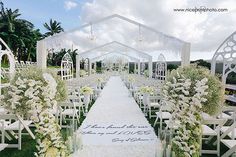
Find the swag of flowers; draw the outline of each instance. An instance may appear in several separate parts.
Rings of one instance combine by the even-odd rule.
[[[172,126],[177,130],[172,141],[172,149],[176,156],[181,157],[199,157],[200,155],[201,134],[202,134],[201,122],[202,120],[201,115],[202,111],[206,112],[210,114],[215,114],[221,107],[223,99],[222,85],[216,77],[209,74],[209,71],[203,68],[199,68],[195,66],[188,66],[190,67],[180,68],[175,70],[171,73],[163,87],[164,98],[174,104],[171,122]]]
[[[38,151],[34,153],[36,157],[66,157],[70,156],[64,141],[61,135],[60,131],[60,127],[57,122],[54,116],[50,111],[57,103],[57,101],[64,100],[66,96],[65,97],[65,92],[66,93],[64,84],[55,74],[53,78],[51,73],[45,73],[41,70],[36,68],[32,68],[23,70],[19,73],[17,73],[12,81],[10,86],[3,91],[4,96],[3,98],[3,106],[10,112],[15,114],[26,118],[30,118],[35,124],[36,130],[35,129],[37,143],[36,147]],[[57,79],[55,81],[54,77]]]

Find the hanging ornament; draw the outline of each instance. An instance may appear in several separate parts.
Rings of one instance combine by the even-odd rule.
[[[139,32],[138,41],[141,42],[143,41],[143,38],[141,30],[141,25],[139,23]]]
[[[90,33],[89,38],[91,41],[95,41],[96,39],[96,38],[93,32],[93,27],[91,22],[90,24]]]

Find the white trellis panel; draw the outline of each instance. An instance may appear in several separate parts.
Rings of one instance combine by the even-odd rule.
[[[14,56],[12,52],[5,42],[0,38],[0,61],[2,61],[2,57],[5,55],[7,55],[9,62],[10,66],[9,70],[9,74],[10,78],[12,78],[15,72],[15,61]],[[2,76],[1,70],[0,73]],[[1,63],[0,66],[1,68]]]
[[[212,59],[211,67],[211,71],[213,75],[215,72],[217,62],[220,58],[223,64],[222,81],[222,83],[226,84],[226,80],[229,74],[233,72],[234,73],[236,73],[236,31],[228,37],[219,47],[216,51]]]
[[[166,60],[163,54],[160,54],[158,57],[158,61],[156,62],[155,77],[157,79],[163,81],[165,81],[167,73],[167,65]]]
[[[63,80],[65,80],[72,79],[73,77],[73,61],[70,55],[68,54],[70,53],[66,53],[63,57],[61,63],[61,76]]]
[[[11,80],[14,76],[15,70],[15,61],[14,56],[12,52],[5,42],[0,38],[0,96],[1,94],[1,86],[2,88],[1,80],[3,75],[2,73],[2,69],[1,65],[2,57],[5,55],[7,55],[9,62],[10,66],[9,71],[8,75],[9,73],[9,77]]]

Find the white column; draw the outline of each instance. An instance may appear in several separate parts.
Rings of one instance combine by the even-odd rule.
[[[89,63],[88,67],[89,65],[88,70],[88,74],[91,75],[92,65],[92,63],[89,58],[89,62],[88,65]]]
[[[36,50],[37,54],[37,66],[43,69],[46,69],[47,65],[47,52],[46,48],[45,41],[41,40],[42,41],[37,41],[37,52]]]
[[[140,63],[141,64],[139,59],[138,64],[138,75],[140,75],[140,69],[141,71],[140,67]]]
[[[189,43],[185,43],[185,45],[184,43],[182,47],[181,58],[181,66],[185,66],[190,64],[190,52],[191,44]]]
[[[76,78],[79,78],[80,76],[80,59],[78,53],[76,56]]]
[[[152,69],[153,71],[152,62],[152,57],[150,57],[149,62],[149,67],[148,65],[149,73],[149,78],[152,78]]]
[[[136,62],[134,62],[134,74],[136,74]]]
[[[215,71],[216,61],[216,57],[214,55],[211,61],[211,74],[215,75]]]
[[[94,69],[96,72],[97,63],[95,60],[94,65]]]

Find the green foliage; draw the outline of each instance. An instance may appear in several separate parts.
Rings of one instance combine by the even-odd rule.
[[[171,73],[169,77],[173,77],[177,72],[187,78],[191,79],[191,81],[196,82],[197,80],[201,80],[206,77],[208,80],[208,84],[207,82],[208,87],[207,91],[208,93],[206,97],[207,101],[203,104],[203,112],[205,112],[211,115],[217,114],[221,109],[223,105],[224,99],[224,89],[222,84],[218,78],[216,76],[212,75],[208,69],[199,66],[193,65],[189,66],[187,66],[183,68],[179,68]]]
[[[208,62],[203,60],[204,59],[198,59],[200,60],[193,61],[190,63],[195,64],[198,66],[201,66],[209,69],[210,71],[211,67],[211,63]]]
[[[73,65],[75,69],[76,67],[76,59],[77,51],[78,51],[77,49],[73,50],[69,49],[68,50],[64,49],[62,49],[58,52],[55,52],[48,55],[47,62],[48,65],[51,66],[61,66],[61,61],[63,57],[66,53],[69,53],[72,59],[74,64]]]
[[[49,31],[45,33],[44,36],[46,37],[51,36],[58,33],[62,32],[65,30],[61,27],[61,23],[56,21],[57,20],[54,20],[50,19],[49,25],[48,23],[44,23],[44,27]]]
[[[2,2],[0,2],[0,36],[7,44],[13,52],[13,53],[17,58],[19,60],[30,60],[35,61],[36,59],[36,44],[37,40],[40,40],[42,36],[38,29],[34,29],[34,25],[30,22],[24,19],[20,19],[21,14],[20,14],[18,9],[14,10],[6,8],[4,8],[4,6]]]
[[[178,68],[179,66],[175,64],[168,64],[167,67],[167,69],[171,71]]]

